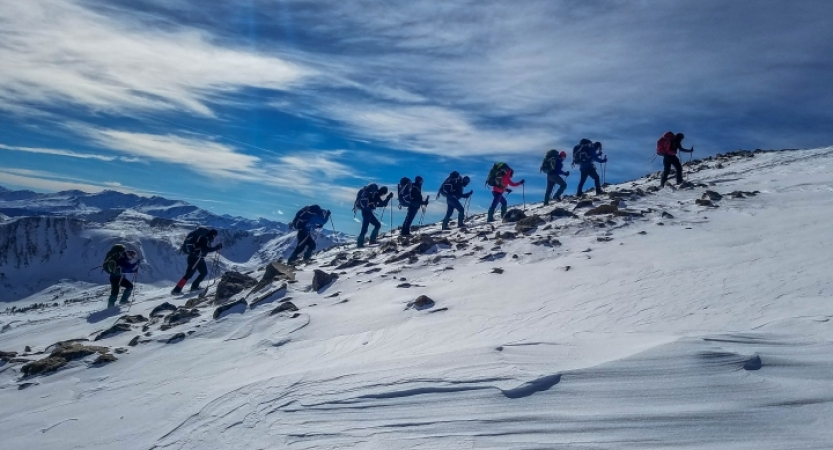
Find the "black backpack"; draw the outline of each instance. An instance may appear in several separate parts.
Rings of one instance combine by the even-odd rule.
[[[291,227],[297,230],[300,230],[305,227],[311,217],[321,214],[322,210],[319,205],[311,205],[303,208],[298,211],[290,224]]]
[[[437,197],[438,199],[440,195],[447,197],[453,194],[460,183],[462,183],[462,178],[458,171],[452,171],[448,177],[444,181],[441,185],[438,192]]]
[[[361,203],[363,199],[371,199],[373,195],[377,193],[379,188],[376,183],[371,183],[358,191],[354,205],[354,213],[357,209],[361,209]]]
[[[594,153],[596,152],[596,148],[593,146],[593,142],[587,139],[582,139],[578,145],[574,147],[573,152],[573,159],[572,164],[574,165],[592,161]]]
[[[405,207],[409,207],[412,201],[411,194],[412,189],[413,185],[411,181],[408,177],[403,177],[399,182],[397,189],[397,195],[399,202],[399,208]]]
[[[552,149],[547,152],[541,165],[540,171],[546,173],[553,171],[557,168],[557,158],[559,158],[559,151],[555,149]]]
[[[104,260],[102,265],[102,269],[109,274],[115,274],[118,267],[118,259],[125,255],[126,247],[122,244],[114,244],[111,248],[107,253]]]
[[[204,227],[200,227],[190,232],[189,232],[180,248],[180,252],[188,254],[192,253],[195,249],[194,247],[199,239],[208,234],[210,230]]]
[[[499,162],[494,164],[489,173],[486,180],[486,185],[492,187],[496,187],[501,186],[503,176],[511,169],[507,163]]]

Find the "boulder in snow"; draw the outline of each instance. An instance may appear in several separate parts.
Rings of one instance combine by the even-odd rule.
[[[221,303],[227,300],[243,291],[256,285],[258,281],[253,278],[238,272],[230,271],[223,274],[217,286],[215,298],[215,303]]]
[[[516,231],[520,233],[527,234],[535,230],[538,226],[547,223],[537,215],[533,215],[519,220],[515,223],[515,227]]]
[[[723,196],[715,191],[708,190],[702,195],[702,197],[700,198],[709,200],[713,202],[715,201],[719,201],[721,200]]]
[[[519,221],[527,217],[525,213],[521,209],[514,208],[507,211],[503,218],[504,222],[514,223]]]
[[[270,316],[284,312],[294,312],[299,310],[297,306],[291,302],[285,302],[280,304],[280,305],[270,312]]]
[[[111,337],[121,333],[126,332],[131,330],[131,326],[126,323],[117,323],[108,329],[98,334],[94,339],[94,341],[97,341]]]
[[[585,212],[584,216],[590,216],[612,214],[616,214],[619,209],[617,205],[613,204],[605,204],[591,209]]]
[[[411,302],[407,305],[407,308],[411,308],[419,310],[427,309],[431,308],[435,305],[435,301],[429,297],[425,295],[420,295],[415,301]]]
[[[150,314],[150,317],[159,317],[164,316],[164,311],[176,311],[177,307],[171,303],[165,302],[153,308]]]
[[[248,303],[243,299],[218,307],[214,312],[213,317],[215,320],[223,317],[227,315],[235,313],[240,314],[244,313],[248,307]]]
[[[314,273],[312,284],[312,289],[317,292],[321,291],[338,279],[338,275],[334,273],[329,273],[316,269]]]

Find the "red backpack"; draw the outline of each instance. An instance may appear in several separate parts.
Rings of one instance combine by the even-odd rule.
[[[675,138],[675,134],[670,131],[663,134],[661,138],[657,142],[656,153],[661,156],[668,155],[675,155],[676,153],[675,149],[672,150],[672,145]]]

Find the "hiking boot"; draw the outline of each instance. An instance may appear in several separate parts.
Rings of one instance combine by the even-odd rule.
[[[487,222],[493,222],[495,221],[494,216],[494,212],[495,212],[494,208],[490,208],[488,211],[487,216]]]
[[[117,295],[110,295],[108,299],[108,308],[112,308],[116,305],[115,304],[117,298]]]
[[[132,288],[125,290],[122,295],[119,303],[122,304],[129,304],[130,302],[130,297],[132,293]]]
[[[555,201],[560,203],[563,200],[561,196],[555,196],[554,199]]]
[[[176,287],[172,289],[171,294],[173,295],[177,295],[182,294],[182,288],[180,287]]]

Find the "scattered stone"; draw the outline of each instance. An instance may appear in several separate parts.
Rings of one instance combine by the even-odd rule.
[[[262,303],[276,295],[276,297],[274,300],[277,299],[276,293],[277,295],[280,291],[284,291],[284,295],[288,288],[288,284],[284,282],[281,286],[266,293],[256,298],[250,302],[250,309],[254,309]]]
[[[424,295],[420,295],[415,301],[408,304],[407,308],[413,308],[419,310],[427,309],[432,308],[435,304],[434,300]]]
[[[163,316],[165,311],[176,311],[177,307],[171,303],[165,302],[157,306],[150,312],[150,317],[159,317]]]
[[[127,353],[128,349],[127,349],[123,347],[119,347],[114,350],[114,352],[118,354],[122,354]]]
[[[497,267],[496,267],[492,269],[492,273],[498,274],[502,274],[504,273],[504,269]]]
[[[139,334],[138,336],[137,334],[128,344],[129,346],[134,347],[138,345],[140,338]]]
[[[531,242],[534,245],[538,246],[553,247],[560,246],[563,244],[559,240],[554,238],[551,236],[547,236]]]
[[[501,259],[505,257],[507,253],[503,252],[498,252],[494,253],[491,253],[479,259],[482,261],[493,261],[497,259]]]
[[[68,360],[64,358],[50,356],[46,358],[27,364],[21,367],[21,371],[25,377],[44,374],[56,371],[65,366],[68,362]]]
[[[382,244],[379,248],[379,252],[382,253],[389,253],[396,252],[398,249],[398,245],[393,240],[389,240]]]
[[[295,312],[300,310],[296,305],[291,302],[283,302],[271,312],[270,315],[278,314],[284,312]]]
[[[17,356],[17,352],[6,352],[0,351],[0,360],[7,362]]]
[[[273,262],[266,265],[263,277],[261,279],[253,288],[251,292],[257,292],[273,282],[275,279],[294,280],[295,278],[295,270],[293,267],[277,262]]]
[[[317,292],[321,291],[338,279],[338,274],[330,274],[320,270],[316,269],[314,273],[312,284],[312,289]]]
[[[617,205],[613,204],[605,204],[591,209],[585,212],[584,216],[590,216],[610,214],[616,214],[619,209]]]
[[[744,362],[743,368],[749,371],[753,371],[758,370],[762,368],[762,361],[760,356],[756,355]]]
[[[341,294],[340,291],[335,293],[334,293],[326,297],[327,298],[333,298],[337,297]]]
[[[398,288],[411,288],[412,286],[411,284],[406,282],[407,283],[403,283],[396,286]]]
[[[368,260],[362,259],[352,259],[336,267],[336,270],[344,270],[346,269],[355,267],[368,263]]]
[[[31,347],[29,346],[25,346],[24,351],[24,352],[29,353],[33,352],[32,351]]]
[[[121,333],[131,331],[131,326],[126,323],[116,323],[110,328],[98,334],[94,339],[94,341],[98,341],[104,339],[117,335]]]
[[[53,372],[64,366],[70,361],[82,358],[96,353],[103,354],[108,352],[107,347],[91,346],[86,346],[76,342],[62,342],[55,345],[58,345],[51,353],[49,357],[37,361],[31,362],[21,367],[22,373],[26,376],[38,375]]]
[[[718,207],[710,200],[700,199],[696,199],[695,202],[698,206],[709,207]]]
[[[702,195],[702,197],[700,198],[711,200],[712,202],[716,201],[720,201],[723,197],[722,195],[714,191],[708,190]]]
[[[547,223],[537,215],[532,215],[532,216],[521,219],[517,221],[515,227],[516,231],[520,233],[527,234],[535,230],[538,226]]]
[[[568,265],[566,266],[565,267],[565,272],[570,270],[571,268],[572,267]]]
[[[658,222],[657,225],[659,226],[663,226],[666,225],[662,222]]]
[[[513,254],[512,257],[512,259],[519,259],[519,256],[517,254]]]
[[[578,201],[574,209],[587,208],[592,208],[593,206],[593,200],[582,200]]]
[[[613,240],[613,238],[608,236],[599,236],[601,237],[597,237],[597,241],[600,242],[609,242]]]
[[[34,385],[36,385],[39,383],[25,382],[27,383],[22,383],[19,385],[18,386],[18,390],[23,390]]]
[[[435,313],[439,312],[448,311],[448,308],[446,307],[442,307],[444,308],[440,308],[429,311],[429,313]]]
[[[168,344],[172,344],[180,342],[186,338],[186,337],[185,333],[180,332],[167,339],[166,343]]]
[[[383,269],[379,267],[376,267],[362,273],[365,274],[371,274],[379,272]]]
[[[525,213],[521,209],[514,208],[507,211],[503,217],[503,221],[511,223],[517,222],[527,217]]]
[[[213,316],[215,320],[225,316],[231,314],[235,313],[240,314],[244,313],[248,308],[248,304],[245,299],[240,299],[240,300],[221,306],[215,309]]]
[[[193,318],[200,316],[199,310],[195,309],[179,308],[172,314],[166,317],[163,324],[159,327],[163,332],[173,327],[187,323]]]
[[[643,231],[645,230],[641,231],[637,234],[643,235],[646,235],[647,233],[647,231]]]
[[[662,212],[661,217],[673,220],[674,218],[675,217],[671,214],[667,212]]]
[[[118,322],[129,324],[137,324],[149,321],[148,319],[141,315],[124,315],[118,319]]]
[[[258,284],[256,279],[235,271],[230,271],[223,274],[217,286],[215,297],[215,303],[222,303],[243,291]]]
[[[117,357],[111,354],[107,353],[108,354],[102,354],[97,357],[97,358],[93,363],[93,365],[102,365],[117,361],[118,359]]]
[[[498,231],[497,233],[496,231],[495,238],[498,239],[509,240],[516,239],[518,234],[507,231],[502,233]],[[516,223],[516,227],[517,229],[517,225]]]

